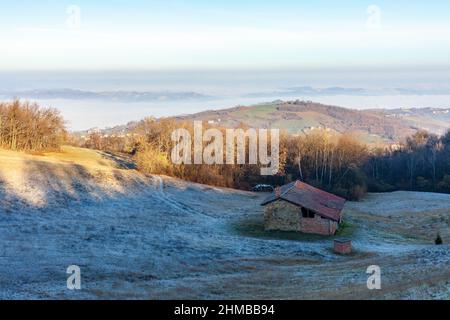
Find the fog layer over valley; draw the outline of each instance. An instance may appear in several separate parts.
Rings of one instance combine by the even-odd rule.
[[[395,73],[381,70],[354,70],[312,70],[285,71],[279,70],[253,71],[249,70],[225,71],[176,71],[69,72],[0,72],[0,97],[4,100],[16,97],[35,101],[44,106],[51,106],[59,109],[67,120],[69,129],[74,130],[84,130],[94,127],[103,128],[141,119],[147,116],[171,116],[233,107],[239,105],[248,105],[280,99],[285,100],[310,100],[322,103],[358,109],[379,108],[406,108],[419,107],[450,108],[450,91],[448,75],[444,70],[401,70]]]

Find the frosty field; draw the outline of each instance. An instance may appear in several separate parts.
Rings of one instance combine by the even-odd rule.
[[[260,203],[266,195],[190,183],[167,177],[145,176],[136,171],[132,162],[126,158],[90,150],[65,147],[62,153],[31,155],[0,150],[0,299],[9,299],[293,299],[450,299],[450,195],[410,192],[398,192],[383,194],[370,194],[361,202],[348,202],[344,210],[345,226],[340,235],[352,238],[355,252],[348,256],[335,255],[331,250],[333,238],[264,231]],[[367,290],[366,267],[379,264],[382,272],[382,290]],[[68,265],[78,265],[81,269],[81,290],[67,290]],[[433,245],[437,231],[442,235],[444,246]]]

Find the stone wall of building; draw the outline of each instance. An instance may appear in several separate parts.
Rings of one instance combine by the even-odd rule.
[[[283,200],[280,200],[266,205],[264,218],[266,230],[297,231],[307,233],[326,235],[334,235],[338,228],[338,223],[329,219],[323,218],[319,215],[315,213],[314,218],[303,218],[300,207]]]
[[[284,201],[276,201],[265,206],[265,215],[264,217],[266,230],[296,231],[301,231],[301,214],[300,207],[294,205],[288,202]]]

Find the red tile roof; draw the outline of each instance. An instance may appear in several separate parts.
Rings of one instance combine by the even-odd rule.
[[[280,187],[279,192],[275,192],[263,201],[261,205],[266,205],[270,203],[281,199],[302,207],[309,209],[320,215],[333,220],[339,221],[341,217],[341,212],[344,206],[346,200],[342,198],[299,181],[296,181]]]

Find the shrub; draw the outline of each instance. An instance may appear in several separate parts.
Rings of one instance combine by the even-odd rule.
[[[437,187],[440,192],[443,192],[450,193],[450,175],[445,175],[442,180],[443,181],[439,182]]]
[[[371,192],[376,192],[380,193],[391,192],[396,190],[396,188],[390,184],[386,183],[383,181],[377,181],[373,179],[371,179],[368,184],[368,190]]]
[[[167,154],[156,149],[149,145],[140,149],[139,152],[135,155],[135,159],[138,169],[145,173],[150,174],[171,174],[172,165]]]
[[[421,191],[428,191],[433,189],[433,187],[432,182],[425,178],[421,176],[419,176],[418,178],[417,176],[416,182],[417,188]]]
[[[367,187],[364,185],[357,185],[348,190],[348,197],[346,197],[350,200],[353,200],[358,201],[362,199],[367,192]]]
[[[348,200],[354,200],[358,201],[365,195],[367,191],[366,179],[364,172],[355,166],[348,167],[347,173],[340,181],[338,184],[333,187],[331,191],[335,194],[345,198]]]
[[[443,241],[440,235],[441,234],[437,234],[437,236],[435,240],[435,244],[438,245],[442,245],[443,243]]]

